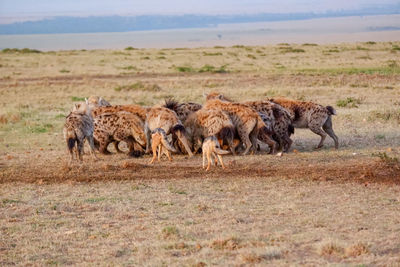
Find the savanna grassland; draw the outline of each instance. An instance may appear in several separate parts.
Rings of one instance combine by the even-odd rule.
[[[323,45],[309,44],[282,44],[271,46],[235,46],[231,47],[159,49],[83,50],[47,52],[9,49],[0,52],[0,265],[184,265],[188,266],[229,265],[400,265],[400,66],[400,42],[386,43],[360,43]],[[85,154],[83,163],[70,165],[62,132],[63,123],[73,104],[91,95],[100,95],[113,104],[133,103],[148,106],[162,103],[165,98],[173,97],[179,101],[204,102],[203,93],[218,91],[238,101],[280,96],[332,105],[339,115],[333,117],[333,125],[340,142],[339,150],[333,150],[333,141],[327,136],[324,149],[314,150],[320,138],[308,130],[296,129],[291,152],[279,157],[260,152],[256,155],[223,157],[228,169],[213,168],[207,173],[201,169],[201,156],[175,155],[172,163],[165,160],[152,166],[146,164],[151,157],[131,158],[124,154],[100,155],[96,162]]]

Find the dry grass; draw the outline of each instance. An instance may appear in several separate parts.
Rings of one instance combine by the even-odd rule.
[[[400,263],[399,225],[400,199],[400,135],[398,119],[400,88],[399,53],[395,48],[400,42],[326,45],[286,44],[252,47],[242,46],[188,49],[132,49],[124,50],[62,51],[33,54],[3,53],[0,59],[0,265],[182,265],[197,266],[242,264],[247,265],[395,265]],[[225,156],[227,170],[215,169],[207,173],[202,170],[200,157],[175,156],[172,163],[164,161],[154,166],[147,165],[148,157],[134,159],[122,154],[107,156],[99,155],[98,162],[85,155],[85,163],[69,165],[61,130],[72,103],[91,95],[101,95],[114,104],[135,103],[149,106],[162,102],[166,97],[174,96],[177,100],[203,102],[203,92],[220,91],[237,100],[246,100],[280,96],[313,101],[336,108],[339,114],[333,118],[334,128],[340,140],[340,150],[332,150],[333,142],[327,138],[325,149],[313,151],[320,138],[307,130],[296,130],[292,152],[280,158],[264,154],[243,157]]]

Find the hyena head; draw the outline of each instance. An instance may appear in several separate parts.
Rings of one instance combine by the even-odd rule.
[[[95,96],[90,96],[89,98],[85,98],[85,101],[88,106],[92,109],[97,107],[106,106],[111,106],[110,103],[101,97]]]
[[[232,100],[217,92],[212,92],[208,94],[204,94],[205,98],[206,96],[206,101],[214,99],[218,99],[223,101],[232,102]]]

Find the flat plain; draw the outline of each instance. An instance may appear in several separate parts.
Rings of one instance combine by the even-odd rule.
[[[319,45],[310,43],[249,46],[161,49],[79,50],[42,52],[33,50],[2,50],[0,56],[0,265],[179,265],[193,266],[228,265],[400,265],[400,259],[400,111],[400,42],[365,42]],[[73,104],[91,95],[101,96],[113,104],[132,103],[149,106],[163,103],[164,99],[172,97],[179,101],[205,102],[203,93],[218,91],[237,101],[264,99],[280,96],[334,106],[338,113],[333,119],[334,129],[340,140],[340,150],[333,149],[333,141],[327,137],[324,148],[313,150],[320,138],[307,129],[296,129],[290,153],[277,157],[263,152],[247,156],[224,156],[227,170],[213,167],[208,173],[201,169],[201,156],[174,155],[174,161],[170,163],[166,159],[151,166],[147,164],[151,157],[131,158],[124,154],[100,155],[96,162],[85,154],[83,163],[70,164],[62,134],[62,126]]]

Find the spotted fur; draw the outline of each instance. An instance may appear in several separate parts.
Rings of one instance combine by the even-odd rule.
[[[104,113],[100,114],[94,118],[94,123],[95,127],[94,134],[95,142],[98,147],[100,152],[104,154],[110,154],[107,149],[108,145],[114,141],[123,141],[127,143],[129,150],[129,154],[132,156],[139,156],[141,152],[135,150],[135,143],[145,148],[146,144],[146,140],[144,132],[144,125],[142,120],[137,116],[128,112],[117,112],[113,113]]]
[[[82,157],[83,147],[85,139],[88,140],[91,149],[91,153],[94,158],[96,158],[94,150],[94,143],[93,139],[94,125],[90,110],[86,103],[76,104],[73,109],[71,113],[66,117],[66,121],[64,125],[63,132],[64,138],[66,141],[67,145],[71,158],[70,157],[71,163],[74,159],[73,152],[74,148],[76,147],[77,158],[82,161]]]
[[[292,117],[294,117],[293,124],[294,128],[309,128],[313,132],[321,136],[321,139],[317,147],[318,148],[322,147],[327,134],[334,140],[335,144],[335,148],[338,149],[339,145],[338,138],[334,132],[332,126],[332,120],[331,116],[337,114],[334,108],[330,106],[324,106],[310,102],[292,100],[281,98],[277,98],[275,99],[271,99],[271,101],[280,105],[287,109],[291,114]]]

